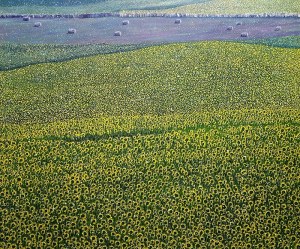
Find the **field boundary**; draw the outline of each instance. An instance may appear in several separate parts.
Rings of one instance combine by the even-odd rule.
[[[1,14],[0,19],[11,18],[22,18],[26,17],[35,18],[51,19],[56,18],[82,18],[80,19],[89,18],[96,18],[111,17],[134,18],[152,17],[181,18],[186,18],[184,17],[192,18],[190,17],[197,18],[255,18],[300,18],[300,14],[294,13],[273,13],[251,14],[200,14],[178,13],[171,14],[167,13],[130,13],[109,12],[105,13],[94,13],[72,14],[12,14]]]

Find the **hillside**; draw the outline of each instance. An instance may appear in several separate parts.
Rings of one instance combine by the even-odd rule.
[[[154,44],[120,45],[115,45],[93,44],[82,45],[40,44],[15,44],[5,43],[0,45],[0,70],[7,70],[41,63],[65,61],[77,58],[91,56],[99,54],[105,54],[129,51],[138,49],[144,47],[153,45]],[[276,47],[291,48],[300,48],[300,36],[289,36],[287,37],[278,37],[262,39],[253,39],[245,41],[238,41],[253,44],[259,44]]]
[[[144,44],[132,45],[119,45],[97,44],[75,45],[49,44],[23,44],[5,43],[0,45],[0,70],[7,70],[26,66],[36,64],[50,62],[58,62],[65,61],[77,58],[90,56],[100,54],[107,54],[128,51],[134,50],[140,48],[148,46]]]
[[[300,68],[300,50],[227,42],[198,42],[149,47],[133,51],[77,59],[66,62],[39,64],[0,73],[0,185],[1,189],[0,210],[1,218],[0,247],[57,248],[221,248],[299,248],[300,144]]]
[[[99,115],[163,114],[196,112],[200,110],[238,109],[245,108],[299,108],[299,102],[299,53],[300,49],[289,49],[225,42],[199,42],[150,47],[126,53],[95,56],[62,63],[35,65],[16,70],[0,73],[1,99],[1,120],[9,123],[42,122],[73,118],[92,117]]]

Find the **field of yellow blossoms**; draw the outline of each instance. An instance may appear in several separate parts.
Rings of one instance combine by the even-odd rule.
[[[0,73],[0,248],[236,248],[300,248],[300,68],[300,50],[256,45],[225,42],[200,42],[156,46],[130,52],[102,55],[65,62],[34,65]]]

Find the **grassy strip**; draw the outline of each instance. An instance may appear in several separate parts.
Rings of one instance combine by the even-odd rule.
[[[43,45],[33,44],[17,44],[7,43],[5,44],[0,44],[0,70],[9,70],[35,64],[54,62],[61,62],[82,57],[85,57],[100,54],[106,54],[130,51],[152,45],[151,44],[145,45],[147,44],[117,45],[99,44],[77,45],[61,45],[47,44]]]
[[[111,12],[116,12],[124,10],[145,10],[149,11],[151,10],[155,11],[168,9],[195,3],[199,3],[199,0],[172,0],[166,1],[154,0],[150,1],[146,0],[139,0],[138,2],[129,0],[117,0],[99,1],[95,1],[87,0],[83,5],[81,0],[81,4],[61,4],[61,1],[45,1],[44,3],[40,1],[15,1],[11,0],[12,5],[7,4],[7,1],[3,1],[3,4],[0,3],[0,14],[12,13],[25,14],[38,14],[42,13],[53,14],[69,14],[88,13]],[[200,0],[200,2],[204,2],[208,0]]]
[[[300,36],[288,36],[286,37],[280,37],[261,39],[257,39],[241,41],[237,41],[239,42],[251,44],[260,44],[274,47],[291,48],[300,48]]]

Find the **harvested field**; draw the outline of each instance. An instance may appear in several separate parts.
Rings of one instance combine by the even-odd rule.
[[[55,43],[58,44],[84,44],[97,43],[120,44],[128,44],[160,42],[178,42],[208,40],[241,40],[241,32],[248,32],[249,36],[245,39],[257,39],[273,37],[279,37],[296,35],[300,35],[300,18],[183,18],[181,25],[174,25],[176,18],[151,17],[145,18],[130,18],[130,25],[122,25],[122,18],[114,17],[105,17],[107,18],[89,19],[68,19],[64,18],[52,19],[42,19],[43,27],[36,29],[33,28],[33,23],[41,20],[36,18],[24,23],[23,18],[9,19],[0,19],[0,43],[11,42],[18,43],[41,44]],[[70,26],[77,30],[76,36],[71,36],[65,35]],[[121,32],[122,36],[117,38],[113,35],[116,30]],[[227,31],[227,26],[235,26],[232,32]],[[280,32],[275,32],[275,28],[279,26],[282,28]],[[237,26],[235,25],[240,21],[243,25]]]

